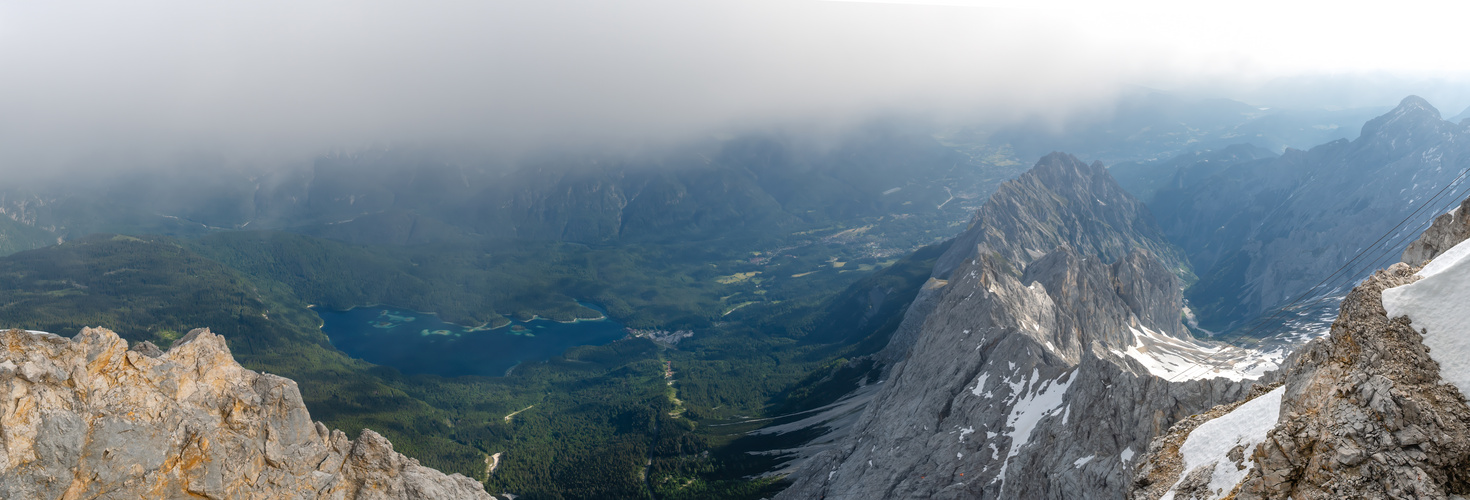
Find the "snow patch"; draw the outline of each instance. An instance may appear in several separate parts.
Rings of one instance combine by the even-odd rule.
[[[1133,343],[1123,351],[1113,350],[1113,354],[1134,359],[1141,364],[1153,375],[1172,381],[1226,378],[1235,381],[1258,379],[1266,373],[1279,367],[1279,356],[1251,349],[1246,349],[1222,344],[1212,345],[1189,339],[1181,339],[1144,327],[1128,327],[1133,334]]]
[[[1423,267],[1416,275],[1426,278],[1433,276],[1447,270],[1463,260],[1470,255],[1470,239],[1456,245],[1447,251],[1436,257]]]
[[[1127,463],[1135,456],[1135,452],[1129,447],[1120,454],[1120,458],[1122,462]]]
[[[1089,455],[1089,456],[1081,458],[1075,461],[1074,462],[1074,468],[1079,468],[1094,459],[1096,455]]]
[[[1044,418],[1054,415],[1062,406],[1064,397],[1069,386],[1075,379],[1075,372],[1052,380],[1039,381],[1033,386],[1034,392],[1017,394],[1016,401],[1006,420],[1006,427],[1011,430],[1005,434],[1011,439],[1009,449],[996,478],[1001,484],[1001,497],[1004,497],[1004,480],[1010,459],[1018,455],[1029,440],[1034,429]],[[1067,382],[1060,382],[1062,377],[1067,377]],[[1033,372],[1033,380],[1040,374]]]
[[[1256,447],[1277,424],[1284,390],[1282,386],[1245,403],[1226,414],[1204,423],[1190,433],[1178,450],[1184,461],[1184,468],[1180,478],[1163,498],[1172,498],[1179,483],[1189,472],[1212,463],[1216,464],[1208,485],[1208,493],[1211,499],[1220,498],[1231,491],[1248,475],[1255,463],[1250,459]],[[1229,457],[1230,451],[1238,446],[1243,447],[1244,469],[1239,468]]]
[[[1023,394],[1012,408],[1005,425],[1012,431],[1005,433],[1012,439],[1007,459],[1016,456],[1027,443],[1034,429],[1044,418],[1055,414],[1058,409],[1062,407],[1064,396],[1073,379],[1069,376],[1067,381],[1049,380],[1038,383],[1035,393]]]
[[[973,390],[971,391],[973,395],[978,396],[982,396],[982,392],[984,389],[989,376],[989,372],[982,372],[978,379],[977,384]]]
[[[1425,330],[1423,341],[1430,349],[1430,354],[1440,365],[1440,376],[1465,393],[1470,393],[1470,307],[1465,306],[1470,300],[1470,246],[1470,239],[1456,245],[1427,264],[1416,274],[1423,278],[1413,283],[1383,290],[1382,302],[1389,318],[1408,316],[1414,328]]]
[[[1023,376],[1017,381],[1012,382],[1009,376],[1002,381],[1009,385],[1010,389],[1010,400],[1013,402],[1018,400],[1024,396],[1024,390],[1028,383],[1028,379]]]

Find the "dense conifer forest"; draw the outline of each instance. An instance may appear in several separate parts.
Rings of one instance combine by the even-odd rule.
[[[528,498],[759,498],[780,487],[771,479],[750,479],[774,462],[745,452],[755,445],[743,433],[760,425],[741,422],[830,403],[875,367],[847,363],[847,358],[880,349],[943,247],[930,247],[867,272],[827,272],[827,279],[721,284],[716,278],[741,271],[640,254],[642,248],[590,247],[550,242],[532,247],[392,248],[351,245],[289,232],[226,232],[195,239],[98,235],[0,258],[0,313],[18,327],[70,334],[85,326],[105,326],[132,342],[150,341],[164,348],[192,328],[207,327],[224,336],[244,366],[296,379],[313,417],[350,433],[368,427],[389,437],[401,451],[431,466],[486,481],[489,490],[517,492]],[[410,375],[348,357],[332,347],[310,306],[337,308],[376,304],[441,311],[446,319],[471,325],[511,316],[587,317],[598,313],[577,305],[583,298],[605,305],[612,316],[633,325],[676,325],[700,332],[675,348],[632,336],[608,345],[576,347],[546,362],[526,363],[504,377]],[[720,294],[758,297],[758,306],[730,310]],[[553,251],[558,259],[537,261],[528,255]],[[873,304],[870,295],[876,288],[892,299]],[[491,475],[488,458],[499,452],[503,460]],[[640,288],[664,290],[656,296],[638,292]]]

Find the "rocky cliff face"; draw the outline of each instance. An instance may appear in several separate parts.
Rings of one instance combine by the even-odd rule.
[[[1046,157],[1029,173],[1001,188],[951,250],[950,268],[939,262],[933,279],[909,310],[884,357],[901,360],[842,439],[789,475],[794,484],[777,498],[1120,498],[1125,494],[1135,454],[1143,452],[1151,438],[1181,418],[1242,397],[1273,364],[1253,352],[1202,343],[1190,337],[1181,324],[1181,295],[1175,267],[1162,263],[1154,249],[1169,252],[1146,210],[1116,185],[1103,169],[1061,154]],[[952,254],[964,246],[971,255],[959,259]]]
[[[1431,259],[1449,250],[1457,244],[1470,238],[1470,199],[1466,199],[1457,209],[1437,217],[1432,225],[1416,240],[1408,245],[1402,255],[1402,262],[1411,266],[1422,266]]]
[[[1224,457],[1228,445],[1211,451],[1195,446],[1191,457],[1190,442],[1219,441],[1218,433],[1200,432],[1214,420],[1230,418],[1238,409],[1220,408],[1177,426],[1150,447],[1149,455],[1135,478],[1133,498],[1270,498],[1320,499],[1333,498],[1439,498],[1470,493],[1470,411],[1459,383],[1463,378],[1463,332],[1447,329],[1430,315],[1410,316],[1391,314],[1388,309],[1425,310],[1384,298],[1422,280],[1451,278],[1434,295],[1464,293],[1470,286],[1463,274],[1423,266],[1426,261],[1441,268],[1466,265],[1462,255],[1447,254],[1470,235],[1469,200],[1456,211],[1439,217],[1431,228],[1404,253],[1404,261],[1374,274],[1347,294],[1329,336],[1310,343],[1289,367],[1283,387],[1275,396],[1279,410],[1243,420],[1251,430],[1236,436],[1244,448]],[[1459,302],[1448,305],[1451,313],[1465,306]]]
[[[1470,128],[1441,119],[1439,111],[1419,97],[1409,96],[1388,113],[1367,122],[1356,139],[1334,141],[1304,151],[1291,149],[1275,160],[1247,161],[1216,169],[1215,173],[1190,184],[1161,189],[1149,205],[1166,234],[1184,249],[1200,278],[1186,296],[1206,329],[1225,330],[1292,300],[1350,261],[1363,245],[1392,230],[1392,254],[1402,250],[1420,227],[1449,206],[1443,204],[1462,198],[1470,182],[1458,177],[1470,163]],[[1342,292],[1383,264],[1367,263],[1352,265],[1346,277],[1330,282],[1320,295],[1340,295],[1332,290],[1341,284]],[[1444,190],[1445,198],[1426,211],[1415,213],[1421,204]]]
[[[293,380],[246,370],[234,361],[223,339],[204,329],[192,331],[164,353],[147,342],[130,347],[112,331],[89,327],[70,339],[46,333],[11,330],[0,333],[0,389],[7,395],[0,404],[0,498],[66,498],[491,499],[480,483],[460,475],[444,475],[394,451],[390,442],[367,429],[354,440],[311,420]]]

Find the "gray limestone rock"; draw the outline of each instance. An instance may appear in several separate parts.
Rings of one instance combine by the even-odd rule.
[[[1279,420],[1250,458],[1254,467],[1236,487],[1235,499],[1273,498],[1318,499],[1355,498],[1439,498],[1470,494],[1470,411],[1461,392],[1441,377],[1439,364],[1430,356],[1422,335],[1405,317],[1389,318],[1382,304],[1383,290],[1412,282],[1420,265],[1470,236],[1469,200],[1453,213],[1441,216],[1404,254],[1404,261],[1374,274],[1347,294],[1329,336],[1312,342],[1288,363]],[[1169,443],[1182,442],[1197,425],[1176,427],[1156,441],[1134,481],[1133,499],[1161,499],[1182,471],[1171,464]],[[1207,420],[1223,414],[1220,408],[1194,420]]]
[[[996,253],[1014,266],[1023,267],[1061,245],[1069,245],[1085,255],[1095,255],[1108,262],[1116,261],[1136,248],[1147,249],[1177,275],[1188,273],[1188,265],[1183,253],[1168,243],[1148,209],[1116,183],[1101,163],[1087,164],[1066,153],[1053,153],[1042,158],[1032,169],[1013,180],[1002,184],[973,217],[968,228],[936,263],[934,277],[945,278],[979,251]]]
[[[792,484],[778,499],[961,498],[1123,498],[1130,482],[1132,465],[1151,440],[1182,418],[1243,397],[1259,382],[1231,370],[1238,351],[1193,340],[1181,324],[1181,296],[1177,273],[1184,265],[1161,262],[1159,252],[1174,255],[1139,203],[1117,187],[1101,166],[1087,166],[1066,155],[1051,155],[1025,176],[1001,188],[936,268],[933,279],[911,307],[883,356],[900,361],[840,442],[806,461],[788,476]],[[1196,372],[1162,376],[1184,359],[1209,366]],[[1217,360],[1203,353],[1224,353]]]
[[[1132,455],[1143,452],[1149,440],[1176,420],[1242,396],[1250,384],[1220,378],[1171,383],[1149,373],[1147,369],[1112,352],[1133,343],[1129,326],[1165,327],[1178,322],[1178,307],[1162,318],[1136,312],[1114,284],[1119,276],[1138,271],[1126,263],[1146,262],[1165,278],[1147,297],[1133,296],[1134,304],[1177,299],[1179,293],[1172,276],[1156,261],[1127,257],[1111,267],[1064,246],[1032,263],[1023,279],[1000,269],[993,258],[983,257],[959,269],[924,325],[923,334],[857,423],[843,446],[815,459],[791,476],[795,484],[777,498],[1120,498],[1127,487]]]
[[[942,290],[949,282],[931,277],[922,287],[914,299],[906,309],[903,319],[893,333],[884,349],[875,355],[874,358],[888,367],[901,360],[917,340],[923,325],[924,318],[933,312]]]
[[[1470,238],[1470,202],[1468,198],[1454,210],[1449,213],[1438,216],[1430,227],[1416,240],[1409,245],[1402,254],[1402,262],[1412,266],[1422,266],[1430,259],[1448,250],[1456,244]]]
[[[9,396],[0,401],[0,498],[202,498],[299,499],[491,499],[480,483],[458,474],[444,475],[394,451],[390,442],[368,429],[354,441],[311,420],[293,380],[246,370],[234,361],[223,339],[204,328],[192,331],[164,353],[146,342],[132,347],[109,330],[88,327],[71,339],[17,330],[0,332],[0,389]]]

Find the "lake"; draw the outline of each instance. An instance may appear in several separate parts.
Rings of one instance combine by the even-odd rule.
[[[362,307],[344,311],[316,311],[323,321],[322,328],[335,347],[351,356],[376,364],[395,368],[406,374],[468,375],[501,376],[518,363],[544,360],[560,355],[568,348],[581,345],[604,345],[624,337],[626,333],[622,325],[609,319],[563,323],[550,320],[514,321],[509,326],[493,329],[469,328],[441,321],[436,315],[386,307]],[[591,304],[582,304],[601,312],[606,316],[606,311]]]

